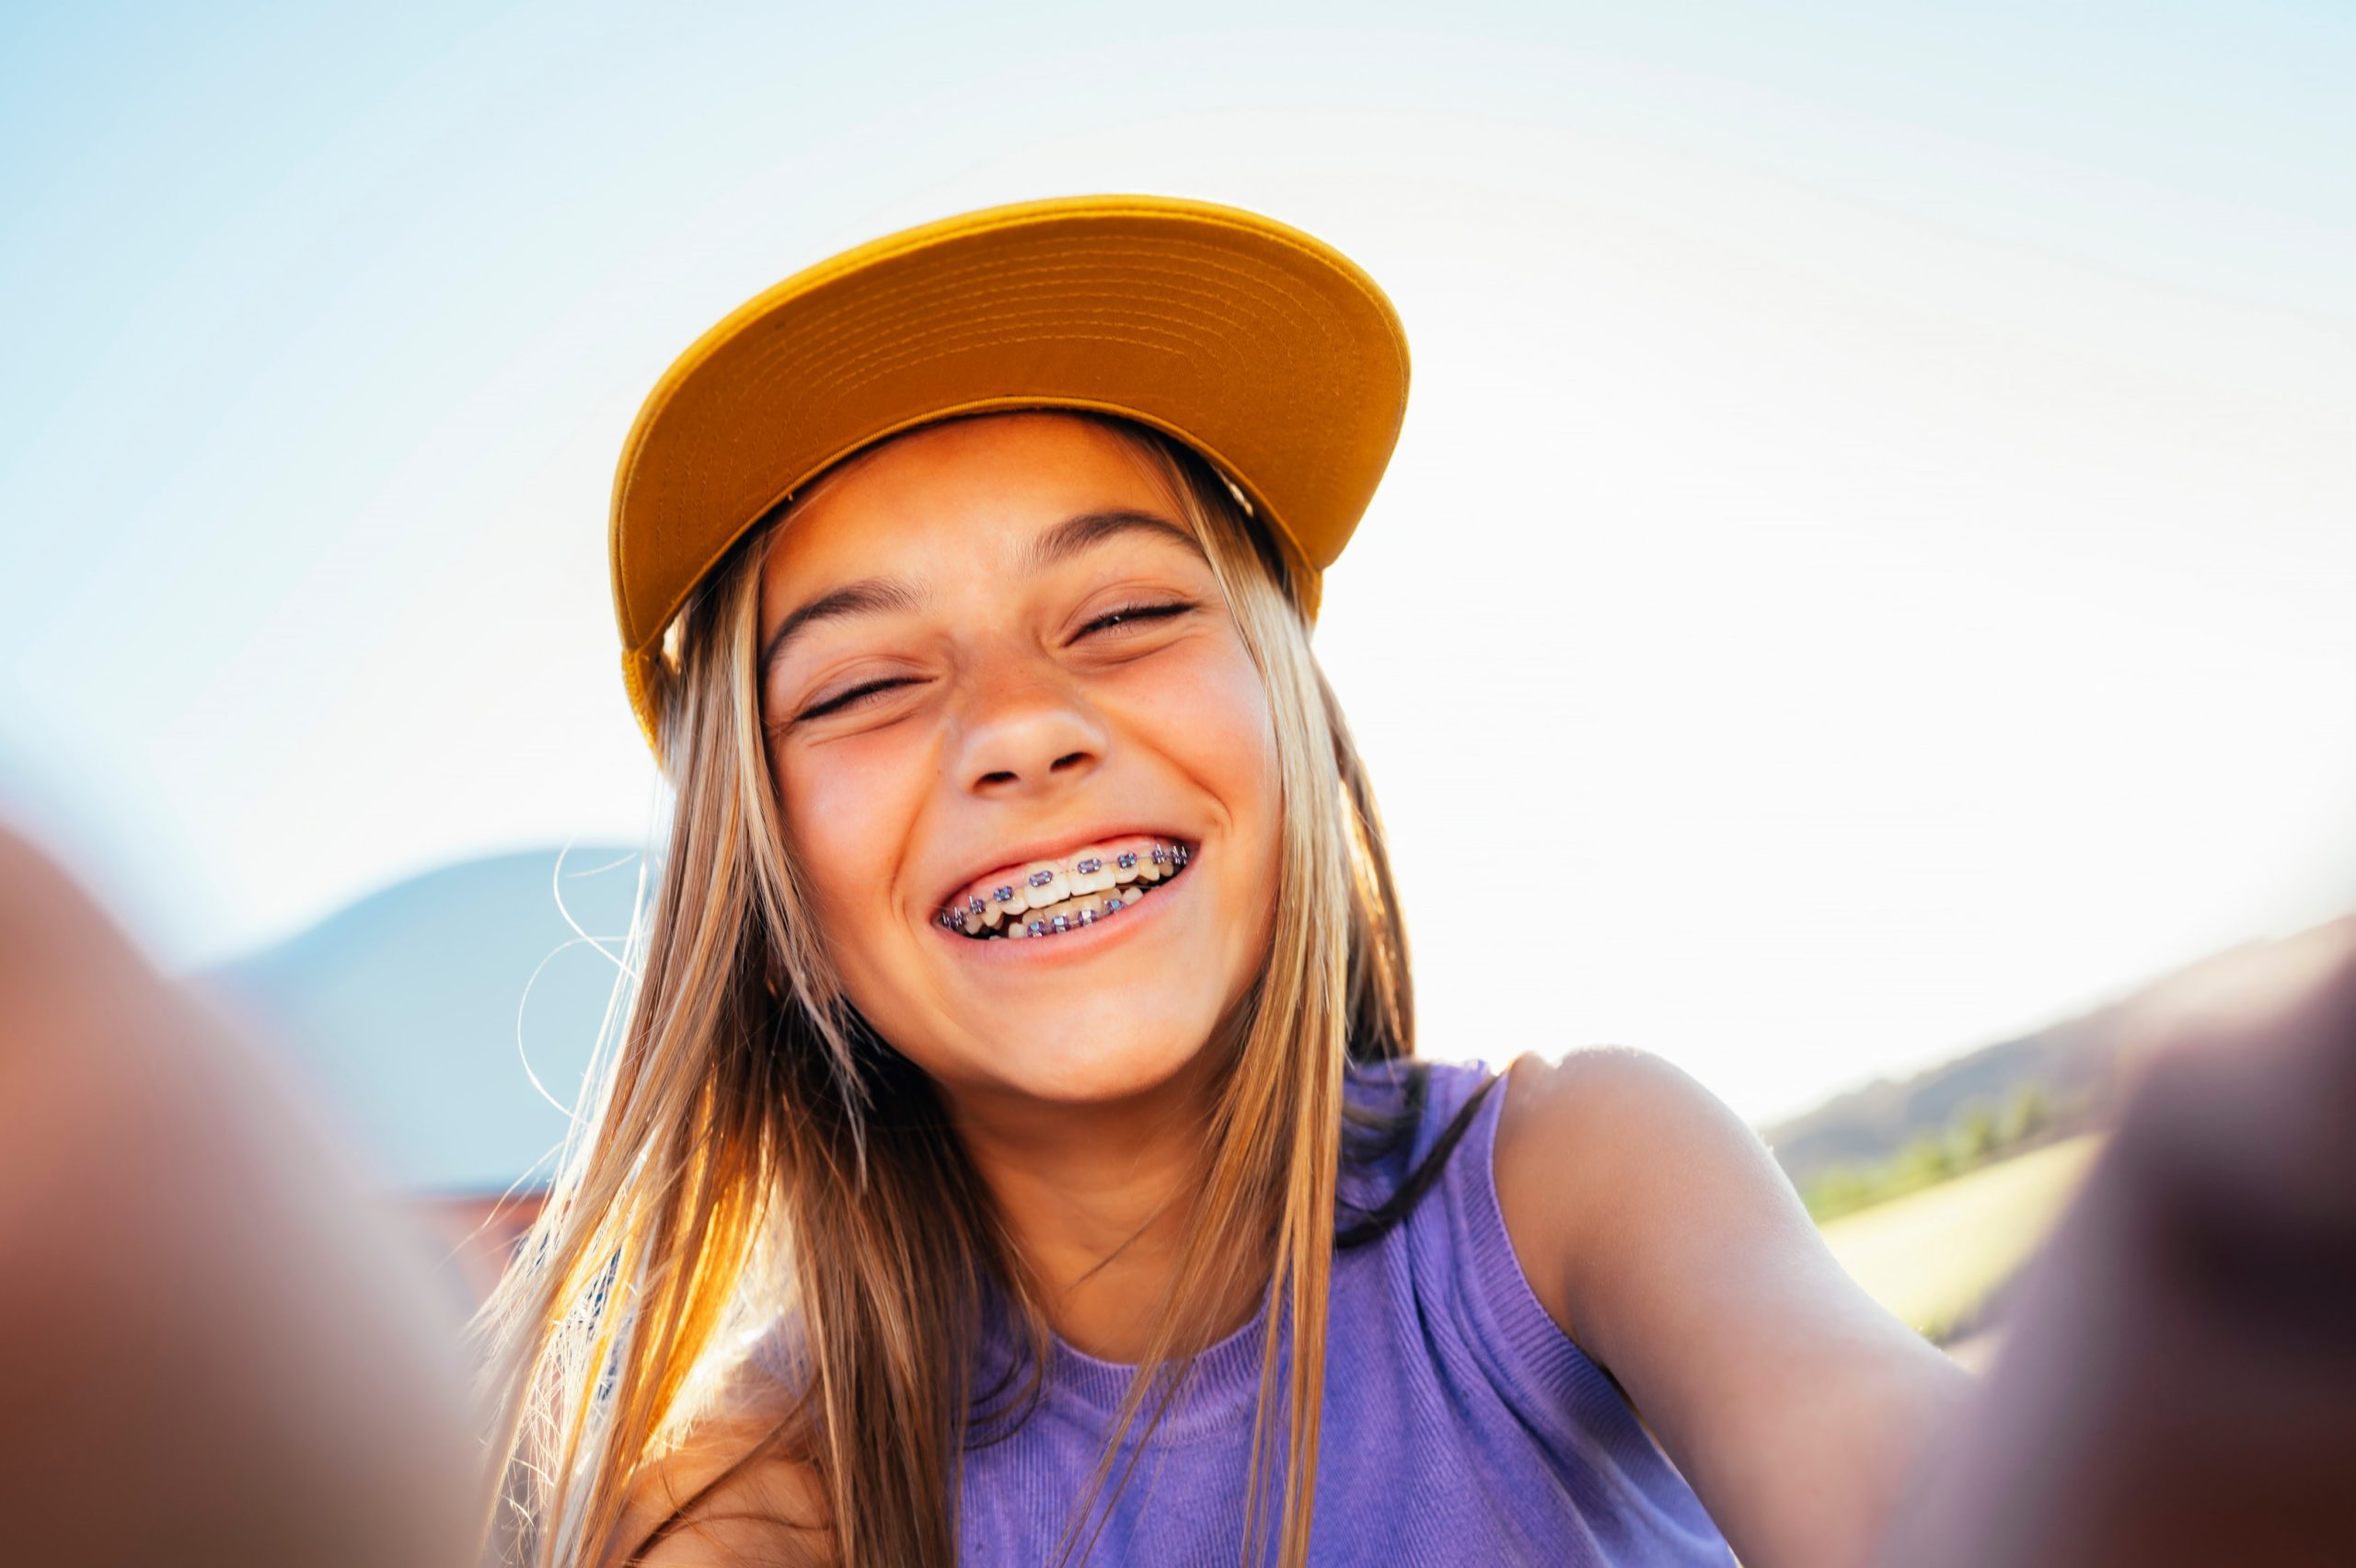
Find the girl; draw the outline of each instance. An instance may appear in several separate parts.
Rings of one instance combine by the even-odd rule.
[[[635,996],[562,1174],[499,1298],[509,1453],[495,1551],[530,1564],[1595,1562],[1839,1564],[1864,1559],[1915,1452],[1961,1396],[1962,1377],[1846,1280],[1754,1136],[1690,1079],[1635,1053],[1520,1054],[1507,1073],[1415,1062],[1408,957],[1374,796],[1308,640],[1321,583],[1381,475],[1404,407],[1404,341],[1380,290],[1329,248],[1263,217],[1196,203],[1120,197],[999,208],[887,238],[789,280],[707,333],[657,386],[629,441],[615,491],[614,577],[631,698],[676,795],[667,855],[629,966]],[[1476,906],[1542,917],[1545,824],[1530,824],[1531,870],[1467,868]]]

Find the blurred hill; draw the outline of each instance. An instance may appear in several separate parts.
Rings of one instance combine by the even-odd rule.
[[[1805,1194],[1835,1172],[1886,1165],[1932,1139],[1951,1138],[1979,1117],[1991,1124],[2027,1105],[2038,1111],[2026,1136],[2010,1136],[2006,1152],[2058,1140],[2106,1124],[2126,1078],[2128,1063],[2151,1020],[2166,1015],[2184,997],[2204,988],[2246,955],[2278,945],[2346,948],[2356,944],[2356,914],[2272,942],[2244,944],[2177,970],[2100,1009],[2024,1036],[1987,1046],[1900,1080],[1880,1080],[1761,1132],[1786,1172]]]
[[[308,1086],[397,1187],[419,1193],[497,1193],[525,1174],[563,1138],[567,1118],[533,1087],[525,1062],[554,1098],[570,1107],[577,1096],[615,978],[614,965],[567,925],[557,896],[582,928],[618,953],[636,891],[641,856],[631,847],[599,844],[513,854],[454,864],[380,890],[281,942],[196,977],[261,1024]]]

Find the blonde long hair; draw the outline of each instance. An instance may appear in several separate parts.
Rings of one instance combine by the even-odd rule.
[[[748,1331],[788,1313],[796,1326],[794,1411],[762,1447],[811,1467],[838,1562],[861,1567],[953,1564],[961,1457],[977,1425],[1021,1416],[1052,1344],[1035,1281],[1027,1277],[930,1080],[863,1023],[825,961],[768,773],[755,657],[763,545],[779,520],[756,531],[715,569],[673,628],[657,697],[676,796],[666,856],[624,963],[634,993],[595,1069],[553,1190],[482,1320],[502,1409],[501,1502],[488,1536],[494,1560],[549,1568],[595,1562],[617,1527],[633,1476],[678,1439]],[[1166,1293],[1136,1379],[1062,1544],[1064,1560],[1085,1560],[1122,1437],[1144,1415],[1148,1434],[1179,1391],[1203,1324],[1267,1262],[1268,1324],[1241,1556],[1254,1562],[1270,1538],[1285,1568],[1306,1563],[1317,1455],[1345,1062],[1412,1055],[1412,1000],[1405,947],[1383,834],[1363,767],[1309,643],[1306,618],[1284,557],[1202,458],[1162,434],[1100,416],[1091,417],[1118,436],[1164,485],[1205,548],[1271,702],[1281,778],[1280,862],[1270,955],[1241,1019],[1204,1144],[1204,1171]],[[1029,1375],[1024,1392],[986,1412],[974,1401],[975,1333],[993,1289],[1013,1307]],[[1281,1425],[1285,1484],[1279,1500],[1265,1484]],[[1280,1321],[1289,1321],[1289,1377],[1279,1376]]]

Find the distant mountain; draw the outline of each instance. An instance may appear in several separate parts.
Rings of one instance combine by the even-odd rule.
[[[2175,998],[2204,986],[2238,960],[2271,944],[2253,943],[2222,952],[2172,973],[2101,1009],[2030,1034],[1985,1047],[1898,1081],[1880,1080],[1761,1132],[1788,1175],[1801,1188],[1837,1165],[1865,1166],[1888,1159],[1918,1136],[1941,1132],[1954,1124],[1958,1113],[1976,1102],[1996,1111],[2025,1089],[2040,1090],[2053,1113],[2047,1136],[2059,1136],[2107,1120],[2124,1079],[2124,1058],[2143,1036],[2137,1025],[2169,1011]],[[2283,939],[2281,943],[2348,950],[2356,947],[2356,915]]]
[[[423,1193],[496,1193],[527,1172],[565,1136],[566,1117],[532,1088],[524,1055],[550,1095],[569,1107],[576,1099],[617,974],[610,961],[576,937],[560,912],[556,889],[579,926],[618,954],[629,925],[641,857],[630,846],[577,845],[566,851],[549,849],[468,861],[423,874],[365,897],[288,940],[197,977],[260,1021],[330,1112],[400,1188]]]

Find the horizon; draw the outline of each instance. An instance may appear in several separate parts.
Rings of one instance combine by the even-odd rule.
[[[502,863],[553,861],[550,873],[570,882],[609,873],[644,854],[640,848],[615,841],[541,845],[443,862],[375,887],[299,926],[184,972],[180,978],[203,983],[240,971],[256,971],[317,940],[346,918],[438,879]],[[1773,1125],[1807,1117],[1837,1102],[1885,1085],[1900,1085],[1940,1071],[1984,1051],[2075,1022],[2180,977],[2183,972],[2254,944],[2291,940],[2326,927],[2356,920],[2356,905],[2315,925],[2265,936],[2184,958],[2104,994],[2084,998],[2017,1029],[1979,1040],[1959,1043],[1942,1055],[1833,1087],[1807,1101],[1744,1118],[1762,1133]],[[562,1056],[585,1049],[586,1042],[556,1042],[552,1048]],[[568,900],[562,915],[569,925],[581,917],[577,900]],[[602,941],[621,940],[621,933],[592,932]],[[1419,1047],[1417,1055],[1443,1061],[1460,1057],[1426,1053]],[[601,890],[585,889],[583,896],[611,897]],[[561,949],[552,947],[547,958],[557,958]],[[552,890],[549,912],[557,911]]]

